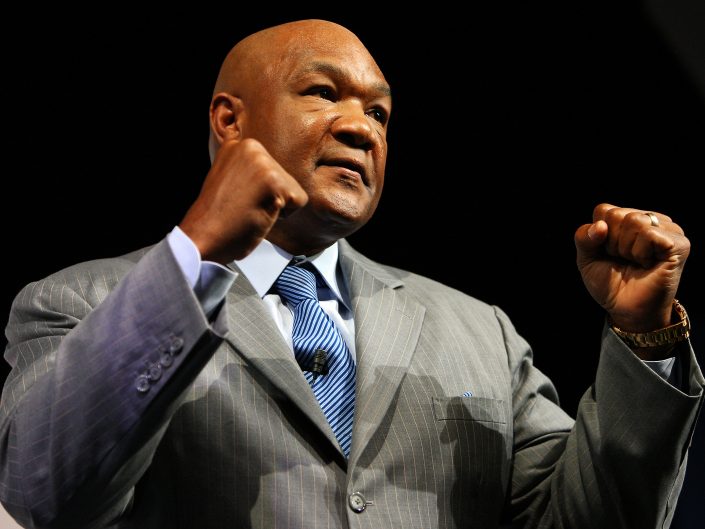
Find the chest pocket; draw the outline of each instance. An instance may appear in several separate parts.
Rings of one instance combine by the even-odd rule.
[[[500,515],[509,478],[511,455],[511,410],[504,401],[479,397],[455,397],[433,397],[432,403],[441,449],[445,459],[450,462],[454,477],[450,493],[445,499],[448,503],[447,508],[453,513],[458,526],[475,526],[480,527],[495,525]]]

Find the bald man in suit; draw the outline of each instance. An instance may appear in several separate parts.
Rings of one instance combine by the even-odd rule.
[[[661,527],[669,523],[682,482],[690,437],[702,399],[704,381],[689,344],[687,315],[674,298],[690,246],[680,227],[664,214],[602,204],[575,234],[579,267],[588,291],[607,313],[596,381],[583,397],[575,421],[560,409],[553,384],[532,365],[532,352],[501,310],[429,279],[371,261],[353,249],[344,239],[371,219],[380,198],[384,177],[392,92],[378,66],[355,34],[334,23],[309,19],[266,29],[239,42],[222,63],[210,109],[212,166],[199,195],[178,226],[156,245],[121,257],[78,264],[25,287],[16,298],[8,326],[6,358],[14,368],[5,385],[0,412],[0,498],[9,512],[26,527],[77,528],[266,528],[635,527]],[[318,276],[317,295],[354,361],[354,421],[348,450],[331,426],[293,352],[293,312],[277,287],[278,276],[291,264],[305,266]]]

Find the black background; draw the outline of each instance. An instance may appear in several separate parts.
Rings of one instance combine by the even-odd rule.
[[[705,81],[705,73],[691,66],[705,40],[689,40],[691,48],[674,46],[674,35],[686,36],[695,16],[705,24],[705,11],[696,1],[680,0],[666,12],[653,8],[661,3],[511,2],[491,7],[466,6],[463,13],[436,3],[383,16],[376,5],[353,5],[333,9],[227,8],[77,12],[37,10],[7,14],[3,98],[4,190],[2,217],[6,266],[1,294],[4,322],[14,295],[26,283],[81,260],[120,254],[158,241],[177,223],[196,195],[209,166],[207,113],[213,84],[223,57],[236,41],[255,30],[283,21],[312,17],[339,21],[358,34],[381,66],[394,92],[385,193],[375,218],[349,240],[358,249],[377,260],[427,275],[502,307],[535,349],[535,362],[557,385],[563,407],[572,414],[595,373],[603,314],[585,292],[575,265],[573,230],[590,219],[593,205],[603,202],[665,212],[684,228],[693,245],[678,295],[697,325],[705,312],[703,273],[705,241],[702,198],[696,190],[705,174]],[[700,427],[682,503],[691,509],[679,517],[682,528],[704,513],[692,490],[703,490],[703,440]],[[705,345],[695,329],[694,342]]]

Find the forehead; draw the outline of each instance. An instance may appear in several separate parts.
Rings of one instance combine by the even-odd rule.
[[[355,37],[334,35],[335,39],[318,36],[312,38],[296,39],[285,48],[281,61],[274,73],[279,73],[284,79],[295,82],[308,76],[319,74],[354,83],[363,86],[373,88],[385,95],[389,95],[389,86],[380,69],[367,49]]]

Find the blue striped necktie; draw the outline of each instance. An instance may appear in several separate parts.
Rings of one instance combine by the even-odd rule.
[[[318,302],[317,291],[317,282],[323,282],[317,272],[300,267],[288,265],[276,281],[276,287],[279,294],[293,311],[294,318],[292,335],[295,356],[302,369],[332,429],[345,456],[349,456],[355,401],[355,365],[347,346],[334,322],[323,310]],[[324,366],[314,367],[314,363],[322,358]]]

